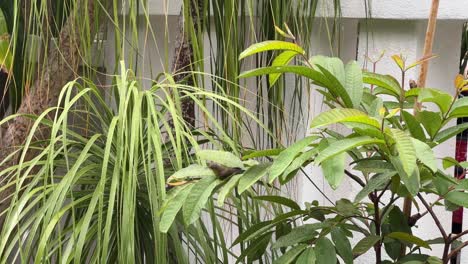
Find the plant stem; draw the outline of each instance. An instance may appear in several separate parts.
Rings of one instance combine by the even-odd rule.
[[[375,198],[376,196],[378,198],[374,200],[374,212],[375,210],[374,217],[375,218],[374,220],[376,232],[376,235],[379,236],[381,235],[380,229],[381,223],[379,208],[379,200],[381,196],[379,196],[377,195],[377,191],[375,191],[374,194]],[[378,241],[376,245],[374,247],[376,255],[376,264],[380,264],[382,260],[381,257],[381,251],[382,245],[381,241]],[[384,189],[383,193],[385,191]]]
[[[429,205],[422,196],[422,195],[418,193],[418,197],[425,207],[433,219],[442,236],[444,240],[444,245],[443,258],[442,256],[443,263],[447,263],[447,261],[451,258],[448,258],[448,251],[450,244],[450,239],[444,229],[440,221],[437,216]]]

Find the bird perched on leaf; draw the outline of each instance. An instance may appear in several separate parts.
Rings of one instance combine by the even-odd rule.
[[[223,165],[214,162],[210,162],[208,165],[209,168],[214,172],[217,177],[223,180],[231,176],[243,173],[245,170],[241,169],[243,168],[235,167],[236,168],[227,167]]]

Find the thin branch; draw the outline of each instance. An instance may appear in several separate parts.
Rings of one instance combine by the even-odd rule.
[[[468,246],[468,241],[466,241],[463,243],[458,247],[453,250],[447,255],[447,259],[449,260],[450,259],[465,247]]]
[[[356,182],[362,187],[366,186],[365,185],[365,184],[358,176],[353,174],[347,170],[344,170],[345,174],[355,181]]]
[[[434,212],[431,207],[425,200],[422,196],[422,195],[418,193],[418,197],[426,208],[428,212],[429,212],[433,219],[441,234],[444,239],[444,241],[447,241],[448,237],[440,221],[437,216]]]
[[[450,237],[450,243],[454,242],[456,240],[464,235],[468,234],[468,230],[466,230],[460,233],[455,235],[451,234]]]

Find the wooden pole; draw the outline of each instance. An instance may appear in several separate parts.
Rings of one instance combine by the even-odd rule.
[[[423,58],[426,58],[432,55],[432,49],[433,45],[436,26],[439,4],[439,0],[433,0],[432,3],[427,27],[425,41],[424,45]],[[429,60],[425,60],[421,65],[419,77],[418,82],[418,87],[425,87],[429,65]]]

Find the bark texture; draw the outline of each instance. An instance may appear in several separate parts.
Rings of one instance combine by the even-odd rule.
[[[30,89],[30,93],[26,94],[17,113],[40,115],[47,109],[58,105],[58,97],[64,85],[77,77],[76,73],[81,60],[79,54],[80,48],[80,33],[78,28],[84,28],[76,23],[81,23],[78,18],[83,15],[83,12],[87,12],[89,18],[90,28],[94,29],[95,13],[95,0],[79,0],[76,4],[77,11],[76,13],[77,17],[71,16],[62,29],[59,35],[57,45],[58,49],[49,49],[46,65],[43,72]],[[30,132],[33,123],[29,118],[23,117],[17,117],[10,122],[5,133],[1,138],[0,161],[4,159],[24,143]],[[4,212],[10,205],[11,201],[11,196],[15,191],[16,185],[6,189],[0,193],[0,213]],[[50,136],[50,132],[46,128],[42,128],[35,133],[35,139],[39,140],[46,139]],[[0,167],[0,172],[17,163],[19,158],[17,155]],[[0,179],[0,187],[5,186],[10,180],[7,175]],[[5,214],[0,215],[0,229],[3,228],[3,223],[5,219]],[[30,158],[34,153],[29,153],[26,158]],[[87,6],[83,5],[87,2]],[[94,36],[93,31],[91,35]]]
[[[175,74],[174,78],[175,82],[179,83],[184,82],[188,85],[194,85],[194,80],[189,72],[194,61],[193,45],[185,27],[185,19],[192,19],[195,30],[198,31],[203,24],[202,16],[198,15],[203,11],[203,0],[189,0],[191,4],[187,8],[189,8],[190,17],[184,17],[184,5],[181,9],[179,17],[178,28],[179,32],[176,38],[175,49],[173,64],[173,73]],[[183,100],[181,106],[183,118],[190,127],[195,127],[195,106],[193,101],[187,98]]]

